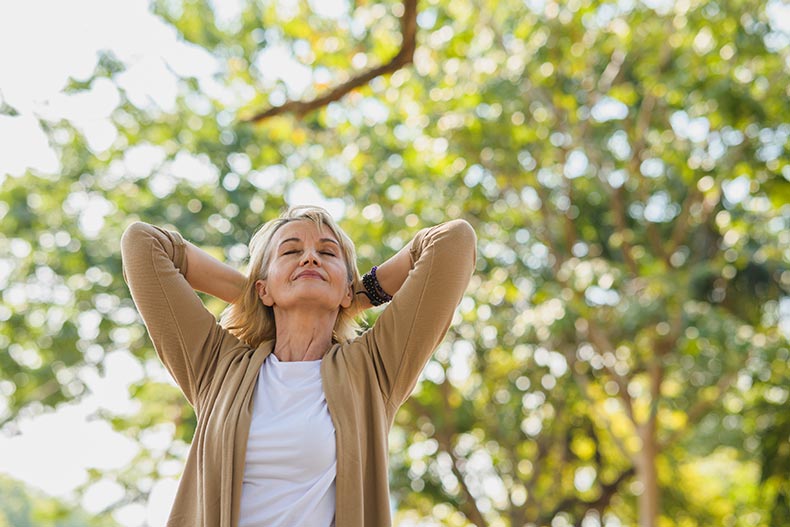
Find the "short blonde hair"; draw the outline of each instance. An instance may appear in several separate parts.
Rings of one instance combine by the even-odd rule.
[[[272,255],[272,240],[275,234],[283,225],[295,221],[311,221],[321,230],[325,225],[332,231],[340,245],[346,263],[348,280],[354,292],[361,289],[361,280],[356,264],[356,251],[353,243],[346,233],[336,223],[325,209],[315,206],[298,206],[290,208],[279,217],[263,224],[253,235],[249,244],[250,257],[243,294],[239,299],[224,310],[220,319],[220,325],[249,346],[256,347],[266,340],[274,339],[276,335],[274,313],[273,308],[262,304],[255,287],[256,280],[265,280],[268,276],[268,270]],[[355,316],[360,310],[359,298],[354,293],[351,305],[347,308],[340,307],[333,331],[333,341],[339,342],[357,337],[359,327]]]

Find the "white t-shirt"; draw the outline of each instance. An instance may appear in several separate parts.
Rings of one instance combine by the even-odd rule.
[[[325,399],[320,372],[321,360],[290,362],[281,362],[272,352],[261,365],[254,393],[253,412],[248,441],[240,507],[240,527],[334,527],[335,505],[336,451],[335,431]]]

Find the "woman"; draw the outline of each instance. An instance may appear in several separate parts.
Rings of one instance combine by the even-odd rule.
[[[467,221],[454,220],[421,230],[397,254],[359,279],[353,243],[322,208],[300,206],[265,224],[251,239],[248,277],[211,257],[175,232],[139,221],[127,226],[121,240],[123,275],[158,355],[196,411],[197,427],[167,525],[171,527],[313,527],[382,527],[391,525],[388,479],[388,436],[396,411],[409,396],[422,370],[449,327],[454,312],[468,284],[476,259],[476,235]],[[371,329],[357,335],[353,316],[365,308],[389,302]],[[192,289],[200,290],[232,303],[218,322]]]

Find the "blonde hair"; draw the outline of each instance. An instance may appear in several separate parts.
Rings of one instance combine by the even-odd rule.
[[[272,307],[264,305],[257,293],[254,281],[267,279],[269,266],[272,256],[272,240],[275,234],[283,225],[295,221],[312,221],[320,230],[324,226],[328,227],[338,240],[346,263],[348,279],[353,291],[361,290],[361,280],[356,264],[356,251],[353,243],[346,233],[340,228],[325,209],[315,206],[296,206],[288,209],[279,217],[263,224],[253,235],[249,244],[250,257],[243,294],[239,299],[224,310],[220,318],[220,325],[249,346],[256,347],[266,340],[274,339],[276,335],[274,312]],[[360,310],[359,300],[354,293],[351,305],[347,308],[340,307],[333,331],[333,342],[339,342],[357,337],[359,326],[355,316]]]

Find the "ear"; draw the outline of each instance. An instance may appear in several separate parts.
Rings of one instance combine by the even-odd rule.
[[[274,301],[268,291],[266,281],[264,280],[256,280],[255,285],[256,291],[258,296],[267,307],[273,307]]]
[[[353,288],[353,283],[349,283],[348,287],[344,296],[341,301],[341,308],[347,308],[351,306],[354,297]]]

